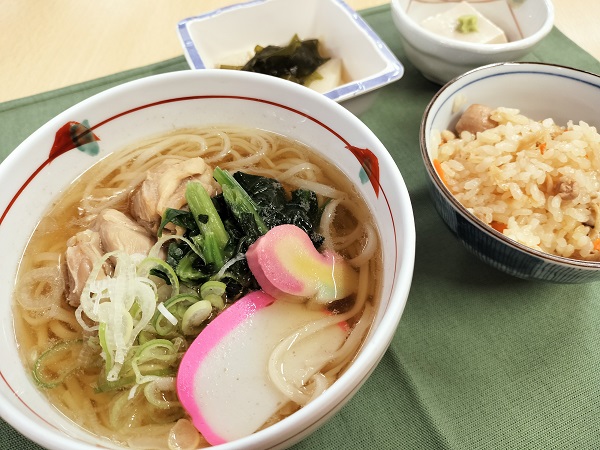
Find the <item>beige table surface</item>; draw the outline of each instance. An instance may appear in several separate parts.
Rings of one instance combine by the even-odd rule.
[[[239,0],[30,0],[0,0],[0,102],[27,96],[150,64],[182,55],[182,50],[176,32],[176,25],[179,20],[230,4],[239,3]],[[600,0],[553,0],[556,15],[555,24],[565,35],[600,60]],[[382,0],[345,0],[356,10],[389,3]]]

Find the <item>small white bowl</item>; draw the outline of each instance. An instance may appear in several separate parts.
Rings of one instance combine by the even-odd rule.
[[[14,285],[20,259],[30,235],[44,213],[61,192],[83,172],[108,154],[147,137],[178,128],[228,124],[263,129],[286,136],[310,146],[347,175],[370,207],[383,240],[383,282],[374,325],[355,360],[345,373],[317,399],[282,421],[252,435],[219,447],[225,449],[243,448],[248,449],[283,448],[299,441],[339,410],[363,384],[381,359],[394,335],[408,296],[414,267],[415,235],[413,214],[407,188],[393,159],[370,129],[346,109],[322,95],[294,83],[253,73],[209,69],[200,71],[186,71],[154,76],[131,82],[100,93],[70,108],[45,124],[19,146],[0,166],[0,247],[3,257],[0,283],[0,415],[19,431],[42,446],[55,450],[88,450],[119,447],[78,428],[50,405],[23,367],[16,342],[12,311]],[[68,138],[66,131],[71,122],[85,122],[98,138],[99,154],[85,153],[86,145],[69,150],[63,145],[54,146],[56,137]],[[365,177],[362,154],[372,155],[370,177]]]
[[[429,187],[437,211],[457,238],[471,251],[488,264],[511,275],[524,279],[563,283],[576,283],[600,280],[600,262],[579,260],[553,255],[526,246],[489,227],[467,210],[454,196],[439,177],[432,160],[437,154],[437,145],[433,134],[445,130],[454,130],[456,123],[467,106],[476,103],[495,108],[499,107],[516,108],[524,115],[535,120],[553,119],[556,124],[564,126],[571,120],[575,123],[582,121],[598,128],[600,124],[600,76],[572,68],[542,63],[498,63],[474,69],[446,84],[432,99],[425,110],[420,131],[420,144],[422,156],[428,176]]]
[[[286,45],[296,33],[300,39],[319,39],[320,44],[330,57],[341,59],[344,72],[344,84],[324,93],[326,97],[341,103],[354,114],[360,115],[370,107],[375,99],[376,90],[401,78],[404,72],[403,66],[388,47],[366,22],[342,0],[255,0],[218,9],[205,14],[181,20],[177,28],[187,61],[192,69],[218,68],[221,64],[236,60],[241,66],[254,54],[255,45]]]
[[[424,28],[420,24],[424,19],[447,10],[457,3],[444,0],[391,0],[392,19],[400,33],[401,41],[407,57],[424,76],[435,83],[442,84],[471,69],[491,63],[514,61],[524,56],[551,31],[554,20],[554,9],[551,0],[472,0],[468,2],[480,13],[504,31],[509,42],[498,44],[482,44],[467,42],[441,36]]]

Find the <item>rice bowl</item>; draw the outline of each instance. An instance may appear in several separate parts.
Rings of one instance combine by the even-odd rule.
[[[563,128],[550,118],[538,121],[527,118],[517,110],[500,107],[491,112],[491,118],[499,125],[479,133],[463,132],[460,137],[443,141],[437,150],[437,157],[447,186],[461,203],[478,218],[506,236],[532,248],[564,257],[600,261],[600,235],[597,228],[600,224],[600,199],[598,195],[600,184],[600,134],[585,122],[569,123]]]
[[[600,79],[598,75],[559,65],[540,63],[512,63],[490,64],[470,71],[444,85],[426,107],[420,129],[421,154],[428,174],[428,186],[437,211],[451,231],[466,248],[492,267],[519,278],[564,283],[582,283],[600,279],[600,263],[588,254],[579,260],[573,249],[561,241],[556,254],[541,250],[542,237],[532,238],[531,230],[541,224],[549,224],[544,215],[537,217],[539,223],[529,227],[515,220],[511,225],[513,236],[528,242],[532,247],[506,235],[504,227],[508,225],[508,217],[500,218],[506,222],[497,229],[489,226],[493,220],[485,215],[491,211],[479,208],[478,217],[470,206],[464,206],[445,183],[436,167],[442,164],[437,158],[443,130],[454,130],[465,109],[470,105],[479,104],[495,109],[503,107],[518,110],[523,117],[519,120],[529,123],[529,119],[540,122],[540,127],[550,126],[549,117],[557,125],[566,126],[571,120],[575,128],[566,134],[561,131],[562,139],[571,136],[576,143],[576,133],[592,134],[590,147],[597,148],[595,132],[600,101]],[[520,192],[531,198],[530,193],[521,182],[501,187],[504,196],[512,198],[508,203],[533,209],[533,203],[520,205],[514,201],[510,186],[518,198]],[[549,173],[556,188],[562,180],[551,176],[552,164],[541,165],[540,149],[533,145],[534,154],[539,161],[533,163],[540,177]],[[524,164],[531,162],[531,158],[514,158],[504,155],[507,168],[522,170],[515,161]],[[591,228],[590,212],[585,217],[573,210],[566,215],[581,220],[580,224]],[[582,227],[574,234],[574,245],[590,248],[582,237]],[[554,208],[559,200],[553,200],[560,191],[549,190],[542,184],[537,185],[539,191],[551,193]],[[477,192],[477,180],[470,180],[467,189],[473,197]],[[449,179],[459,167],[453,168],[451,163],[441,170],[449,170]],[[487,165],[503,152],[495,148],[496,154],[488,156]],[[544,244],[552,251],[552,238],[546,235]],[[588,182],[581,180],[581,188],[594,190],[593,183],[587,188]],[[581,160],[584,168],[589,167],[594,157],[588,162]],[[587,202],[582,196],[577,202],[577,206]],[[544,201],[536,191],[538,204]],[[493,206],[499,213],[505,206]],[[484,171],[483,164],[475,172]],[[467,192],[461,187],[461,195]]]

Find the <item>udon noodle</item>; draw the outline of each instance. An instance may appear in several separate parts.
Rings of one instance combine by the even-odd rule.
[[[129,214],[131,196],[148,172],[165,161],[186,160],[200,156],[211,167],[217,166],[232,173],[239,171],[276,179],[289,191],[300,188],[316,192],[322,211],[319,231],[323,238],[323,247],[334,250],[345,258],[358,271],[359,285],[356,296],[328,305],[333,313],[324,320],[315,321],[286,338],[272,353],[268,369],[272,381],[290,401],[263,426],[269,425],[292,413],[328,388],[354,358],[372,322],[379,286],[381,255],[378,232],[363,200],[344,175],[305,146],[278,135],[260,130],[229,127],[198,129],[181,129],[136,143],[103,159],[72,184],[40,222],[27,247],[21,265],[15,293],[15,317],[18,341],[25,367],[34,372],[40,357],[62,342],[78,342],[70,351],[46,355],[45,370],[60,375],[56,384],[42,386],[53,405],[84,429],[120,444],[136,448],[166,448],[193,449],[208,445],[193,426],[173,390],[174,376],[163,376],[155,386],[160,397],[156,405],[150,404],[141,392],[145,386],[101,391],[98,382],[103,365],[94,328],[83,329],[66,297],[65,253],[68,240],[77,233],[90,227],[103,210],[110,208]],[[279,369],[283,355],[290,343],[327,326],[345,320],[354,328],[345,343],[305,387],[299,389],[288,382]],[[177,344],[180,356],[190,342],[181,339]],[[158,293],[166,286],[157,277]]]

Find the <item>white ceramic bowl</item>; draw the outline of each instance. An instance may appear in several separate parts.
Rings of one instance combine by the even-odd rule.
[[[401,41],[407,57],[422,74],[431,81],[442,84],[471,69],[492,63],[514,61],[523,57],[552,30],[554,19],[554,9],[551,0],[470,0],[469,3],[482,14],[504,31],[509,42],[500,44],[477,44],[444,37],[423,28],[420,24],[425,18],[435,15],[452,7],[456,3],[443,0],[391,0],[392,19],[400,33]]]
[[[429,186],[438,212],[449,227],[466,247],[486,262],[500,270],[520,278],[565,283],[573,283],[600,280],[600,262],[587,262],[553,255],[532,249],[513,240],[483,223],[458,202],[440,179],[433,165],[432,158],[436,153],[436,145],[432,137],[434,131],[453,130],[458,119],[467,106],[474,103],[487,105],[493,108],[502,106],[519,109],[522,114],[537,120],[552,118],[557,124],[565,126],[569,120],[586,122],[596,127],[600,127],[600,76],[571,68],[541,63],[499,63],[477,68],[446,84],[434,97],[426,108],[421,125],[420,136],[421,151],[428,176]]]
[[[412,278],[415,246],[414,220],[408,192],[396,164],[376,136],[356,117],[338,104],[301,86],[275,78],[236,71],[204,70],[181,72],[150,77],[115,87],[78,104],[51,120],[20,145],[0,166],[0,247],[3,257],[0,279],[0,331],[3,344],[0,349],[0,415],[24,435],[49,449],[64,450],[107,448],[107,443],[77,428],[53,408],[35,387],[21,364],[17,350],[11,310],[13,286],[21,254],[37,222],[57,196],[81,173],[104,156],[142,138],[179,127],[234,124],[265,129],[302,142],[318,150],[351,178],[369,205],[385,242],[384,251],[383,293],[376,316],[376,323],[355,361],[344,375],[319,398],[288,418],[256,434],[220,447],[224,449],[245,448],[251,449],[282,448],[299,441],[342,407],[365,381],[385,352],[395,332],[406,302]],[[95,156],[75,149],[65,152],[52,150],[58,132],[66,123],[85,121],[99,138],[100,153]],[[370,150],[378,162],[379,176],[365,179],[364,170],[350,146]]]
[[[330,57],[341,59],[346,76],[343,84],[323,94],[342,104],[356,115],[362,114],[373,104],[378,89],[401,78],[405,68],[368,24],[342,0],[253,0],[248,2],[225,7],[196,17],[191,17],[181,21],[178,27],[179,36],[189,65],[194,69],[218,68],[222,63],[234,60],[241,65],[253,54],[255,45],[286,45],[295,33],[301,39],[317,38]],[[216,34],[220,39],[213,39]]]

